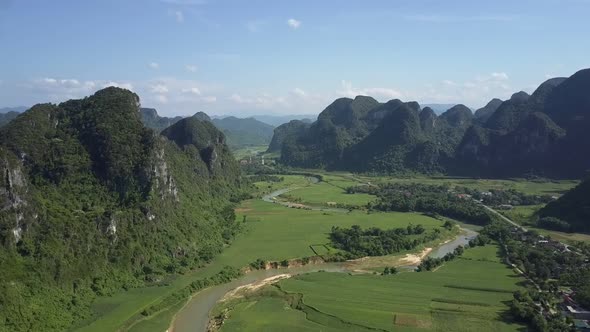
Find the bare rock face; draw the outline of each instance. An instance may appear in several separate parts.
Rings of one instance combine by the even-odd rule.
[[[0,239],[3,242],[8,242],[18,243],[22,238],[28,224],[34,221],[35,214],[30,207],[26,199],[27,189],[27,184],[25,176],[22,171],[22,167],[20,161],[15,160],[9,161],[9,157],[5,156],[0,161],[0,174],[2,174],[2,179],[0,182],[0,207],[1,211],[6,212],[9,219],[12,217],[12,222],[9,220],[7,221],[13,225],[7,225],[11,230],[14,239]]]
[[[178,193],[178,189],[172,176],[169,172],[168,166],[165,157],[165,149],[161,146],[153,150],[152,165],[151,178],[150,178],[152,189],[160,199],[164,200],[165,198],[170,197],[177,201],[179,200]],[[160,146],[163,142],[159,142]]]

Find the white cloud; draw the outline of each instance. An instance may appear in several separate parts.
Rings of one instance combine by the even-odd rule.
[[[53,84],[57,83],[57,80],[52,78],[46,78],[42,79],[42,81],[49,84]]]
[[[183,23],[184,21],[184,13],[182,11],[178,10],[177,10],[173,12],[173,14],[175,18],[178,23]]]
[[[169,90],[168,87],[164,84],[159,83],[154,85],[151,88],[151,92],[154,93],[159,94],[163,94],[168,93]]]
[[[187,71],[192,72],[193,72],[193,73],[197,71],[198,67],[194,65],[186,65],[185,68]]]
[[[508,75],[504,72],[495,72],[491,74],[491,77],[496,80],[507,80],[509,79]]]
[[[509,77],[507,73],[503,72],[493,72],[488,75],[479,76],[476,80],[479,82],[486,82],[493,81],[491,82],[508,81]]]
[[[377,99],[385,100],[384,99],[391,100],[389,99],[403,98],[403,93],[398,90],[391,88],[376,87],[368,88],[354,88],[350,82],[343,80],[341,83],[341,90],[337,91],[338,94],[342,96],[343,95],[349,97],[355,97],[359,95],[371,96]]]
[[[248,105],[248,107],[252,107],[264,110],[272,110],[278,107],[290,107],[285,97],[279,96],[273,96],[267,93],[263,93],[258,95],[250,97],[243,97],[238,94],[233,94],[227,99],[237,104],[244,105]]]
[[[292,28],[294,29],[298,29],[300,27],[301,23],[302,22],[293,18],[291,18],[287,20],[287,24]]]
[[[181,90],[184,93],[192,94],[197,95],[201,95],[201,91],[196,87],[192,87],[190,88],[185,88]]]
[[[238,94],[233,94],[229,97],[229,101],[230,100],[236,103],[241,104],[247,103],[247,101]]]
[[[155,95],[154,98],[155,101],[159,103],[164,104],[168,103],[168,97],[164,95]]]
[[[76,79],[61,79],[60,82],[63,85],[74,87],[79,86],[80,84],[80,82]]]
[[[150,64],[149,62],[149,67],[153,69],[159,69],[159,64],[156,62],[151,62]]]
[[[297,96],[302,97],[302,98],[306,96],[306,92],[303,90],[299,88],[294,88],[296,89],[293,89],[292,93],[296,95]]]
[[[111,81],[108,82],[103,84],[102,87],[104,88],[114,86],[112,87],[117,87],[129,90],[133,90],[133,85],[130,83],[123,83]]]
[[[207,97],[203,97],[201,100],[206,103],[215,103],[217,100],[218,99],[214,96],[205,96]]]

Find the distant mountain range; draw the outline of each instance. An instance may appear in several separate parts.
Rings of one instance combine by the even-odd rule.
[[[18,106],[16,107],[6,107],[0,108],[0,114],[12,112],[21,113],[27,110],[29,108],[25,106]]]
[[[403,102],[396,99],[383,104],[368,96],[359,96],[354,99],[346,98],[337,99],[320,114],[317,121],[307,127],[297,123],[277,128],[272,149],[281,151],[281,162],[291,166],[355,171],[360,172],[399,173],[415,172],[494,177],[531,175],[553,177],[581,178],[590,168],[590,154],[586,152],[590,146],[590,68],[580,71],[568,78],[555,78],[542,83],[531,96],[524,92],[517,92],[509,100],[503,101],[495,99],[474,113],[465,105],[456,105],[439,115],[430,107],[422,107],[416,102]]]
[[[425,108],[427,107],[432,109],[435,113],[435,114],[439,115],[443,113],[448,110],[457,105],[458,104],[440,104],[434,103],[428,104],[421,104],[422,107]]]
[[[199,112],[192,116],[203,121],[210,122],[222,131],[226,135],[228,145],[233,148],[238,148],[246,146],[251,146],[268,145],[272,139],[274,126],[264,123],[253,118],[239,118],[231,116],[230,117],[216,118],[211,119],[208,115],[202,112]],[[160,132],[184,118],[179,116],[173,118],[165,117],[160,117],[155,109],[149,108],[140,108],[142,122],[148,127]]]
[[[259,121],[269,124],[275,127],[277,127],[281,125],[289,122],[293,120],[299,120],[310,123],[316,120],[318,115],[316,114],[306,114],[300,115],[295,114],[291,115],[255,115],[251,117]]]
[[[10,111],[6,113],[0,113],[0,127],[4,126],[18,116],[21,113],[14,111]]]

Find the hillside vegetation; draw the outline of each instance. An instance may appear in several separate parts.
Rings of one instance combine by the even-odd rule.
[[[138,96],[129,91],[111,87],[97,92],[92,96],[55,105],[45,104],[36,105],[0,130],[0,170],[3,175],[0,181],[0,281],[0,331],[62,331],[91,315],[89,307],[95,298],[117,291],[160,282],[173,273],[181,273],[211,260],[232,238],[237,229],[232,203],[239,199],[243,184],[239,169],[226,144],[224,135],[208,123],[192,119],[182,119],[161,136],[141,123]]]
[[[402,174],[407,173],[446,174],[484,177],[533,176],[560,178],[581,178],[590,167],[590,155],[579,151],[585,151],[590,144],[590,68],[580,71],[568,78],[555,78],[542,83],[531,96],[522,91],[514,94],[509,100],[503,101],[495,99],[474,114],[465,105],[456,105],[440,115],[426,106],[423,110],[418,103],[395,100],[381,104],[371,97],[363,96],[337,99],[320,114],[317,121],[307,127],[290,125],[276,131],[271,151],[281,150],[281,163],[292,166],[373,173]]]

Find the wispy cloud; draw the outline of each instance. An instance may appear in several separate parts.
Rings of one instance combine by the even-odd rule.
[[[183,23],[184,21],[184,15],[182,11],[178,10],[176,11],[173,12],[173,13],[175,17],[177,22],[179,23]]]
[[[186,65],[185,68],[188,72],[192,72],[193,73],[197,71],[198,67],[194,65]]]
[[[201,92],[199,88],[195,87],[190,87],[192,88],[183,88],[181,91],[184,93],[192,94],[197,95],[201,95]]]
[[[289,26],[293,29],[298,29],[301,25],[301,21],[297,20],[293,18],[291,18],[287,20],[288,27]]]
[[[261,30],[262,28],[266,23],[265,21],[261,20],[254,20],[246,22],[246,28],[251,32],[257,32]]]
[[[402,98],[404,94],[400,91],[396,89],[392,88],[379,87],[363,88],[357,88],[353,87],[352,83],[348,81],[344,80],[341,83],[341,89],[336,92],[341,96],[354,97],[361,95],[371,96],[379,99],[386,100],[398,98]]]
[[[159,69],[159,64],[156,62],[151,62],[150,64],[149,62],[149,67],[153,69]]]

